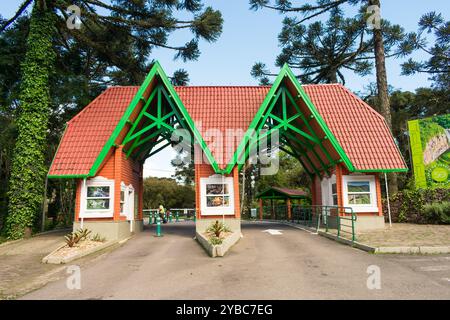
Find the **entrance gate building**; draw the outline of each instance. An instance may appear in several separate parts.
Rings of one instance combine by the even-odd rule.
[[[195,163],[196,217],[196,232],[203,232],[212,221],[222,217],[232,230],[240,233],[239,171],[265,137],[279,136],[276,146],[298,159],[311,179],[311,195],[312,205],[351,207],[358,216],[357,229],[380,228],[384,226],[379,173],[408,171],[406,165],[382,116],[340,84],[318,85],[301,85],[288,67],[284,66],[272,86],[173,87],[159,63],[155,62],[141,87],[110,87],[68,122],[49,172],[48,178],[71,178],[77,180],[77,187],[74,229],[82,225],[110,239],[123,239],[142,229],[143,211],[143,162],[164,148],[175,144],[174,136],[185,142],[192,136],[194,144],[192,151]],[[179,135],[180,130],[188,135]]]

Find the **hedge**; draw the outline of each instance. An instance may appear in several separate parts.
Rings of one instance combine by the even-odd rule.
[[[399,192],[390,198],[391,214],[392,222],[403,223],[430,224],[450,224],[450,214],[449,210],[450,206],[450,189],[419,189],[417,190],[406,190]],[[383,198],[383,212],[387,220],[388,218],[387,202]]]

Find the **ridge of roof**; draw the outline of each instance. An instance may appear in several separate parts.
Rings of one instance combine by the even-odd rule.
[[[262,85],[264,86],[256,85],[241,85],[243,86],[235,85],[193,85],[191,86],[173,86],[176,88],[181,88],[179,89],[188,88],[270,88],[273,86],[269,85]]]
[[[307,106],[321,118],[324,126],[332,136],[337,132],[345,132],[334,139],[344,155],[350,150],[352,154],[348,160],[353,169],[352,161],[356,161],[354,169],[369,170],[407,168],[404,160],[383,117],[360,98],[340,83],[324,84],[300,84],[290,70],[284,67],[277,80],[273,85],[257,86],[238,86],[234,85],[226,86],[172,86],[168,78],[163,78],[164,83],[170,87],[171,93],[177,100],[192,123],[196,134],[200,137],[205,144],[206,151],[210,154],[209,161],[219,167],[213,154],[208,148],[206,140],[203,140],[203,135],[195,126],[192,109],[185,99],[184,95],[191,96],[196,94],[196,88],[201,96],[210,91],[210,96],[207,101],[200,101],[196,118],[211,117],[211,112],[204,110],[209,110],[210,99],[219,99],[222,106],[229,103],[229,99],[223,99],[222,94],[227,92],[236,97],[241,97],[239,102],[243,106],[253,105],[249,110],[256,110],[256,99],[259,107],[250,123],[250,127],[263,107],[267,107],[267,100],[279,86],[283,78],[288,75],[296,89],[301,92]],[[86,175],[92,175],[101,163],[98,159],[107,155],[103,150],[112,145],[111,139],[120,133],[117,128],[124,120],[130,107],[143,86],[109,86],[66,124],[72,124],[64,134],[63,138],[69,134],[76,138],[67,138],[67,141],[57,153],[63,155],[73,153],[74,157],[58,162],[56,168],[53,162],[51,168],[55,167],[54,173],[48,175],[57,176],[60,171],[64,171],[58,175],[85,175],[86,165],[80,165],[76,159],[80,156],[74,153],[74,144],[87,135],[83,120],[93,112],[93,117],[98,120],[88,122],[88,128],[94,128],[98,131],[92,138],[97,145],[92,146],[91,142],[81,147],[82,151],[89,153],[87,157],[94,162]],[[385,159],[377,156],[375,160],[367,160],[360,154],[367,151],[366,142],[356,142],[346,136],[346,129],[342,129],[342,119],[338,117],[334,118],[333,108],[340,104],[344,111],[345,117],[351,117],[352,108],[369,118],[370,122],[363,122],[363,127],[371,122],[379,129],[385,133],[383,140],[389,142],[384,151],[388,150],[400,156],[402,165],[398,159]],[[212,125],[227,125],[244,122],[250,119],[248,114],[244,117],[242,111],[226,107],[223,111],[229,112],[232,118],[224,117],[219,119],[213,119]],[[225,168],[220,167],[221,172],[228,170],[230,166],[236,164],[227,160],[228,155],[235,157],[241,150],[242,141],[237,143],[234,154],[223,153]],[[376,150],[380,149],[376,142],[372,141],[373,135],[368,134],[368,146]],[[112,129],[112,134],[106,136],[111,123],[116,123],[116,129]],[[165,77],[164,71],[157,64],[155,73],[161,73]],[[98,129],[100,121],[104,122],[104,128]],[[98,153],[100,147],[100,152],[94,159],[94,153]],[[262,103],[257,99],[262,99],[266,95]],[[326,121],[325,116],[329,118],[331,113],[331,118]],[[232,119],[240,119],[234,123]],[[354,127],[358,133],[359,127]],[[322,114],[324,110],[330,111]],[[109,114],[110,109],[114,111]]]

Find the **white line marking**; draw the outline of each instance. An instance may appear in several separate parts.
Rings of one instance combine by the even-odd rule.
[[[266,232],[272,235],[282,235],[281,231],[283,230],[270,229],[268,229],[261,232]]]
[[[438,271],[443,271],[450,270],[450,265],[445,265],[441,266],[433,266],[421,267],[420,270],[423,271],[429,272]]]

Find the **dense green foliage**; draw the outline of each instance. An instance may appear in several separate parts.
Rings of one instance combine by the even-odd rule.
[[[370,7],[377,7],[381,10],[381,0],[321,0],[311,1],[304,3],[293,2],[289,0],[275,0],[273,4],[271,0],[250,0],[251,9],[257,10],[261,8],[265,8],[283,13],[296,13],[301,18],[294,23],[298,25],[302,24],[309,20],[337,10],[346,6],[357,6],[361,15],[360,21],[369,21],[372,15],[367,12]],[[380,20],[380,27],[374,27],[366,31],[370,34],[373,47],[373,59],[375,63],[377,90],[377,97],[380,113],[384,118],[388,127],[392,130],[392,123],[391,110],[388,91],[388,86],[386,64],[386,60],[391,46],[399,43],[402,38],[403,30],[398,26],[391,27],[388,22]],[[349,58],[357,61],[361,58],[366,60],[365,52],[357,50],[354,54],[347,57],[344,55],[340,56],[341,64],[336,65],[342,67],[343,63],[347,60],[347,68],[356,72],[362,71],[367,72],[368,66],[360,70],[354,67],[349,67],[348,62]],[[394,192],[398,191],[397,175],[394,173],[389,173],[389,188]],[[353,39],[350,33],[347,43],[343,46],[351,49],[347,50],[337,49],[335,46],[332,51],[340,51],[346,53],[353,50],[352,44],[357,38]],[[319,61],[316,66],[326,66],[329,60],[334,61],[330,56],[325,60]],[[331,65],[332,68],[327,73],[338,72],[335,65]],[[314,57],[316,47],[312,46],[309,50]],[[360,29],[366,29],[365,24],[359,23]],[[393,55],[400,55],[405,52],[401,50]],[[361,31],[363,36],[365,31]],[[360,44],[363,40],[361,37]]]
[[[216,220],[217,221],[211,223],[209,227],[205,230],[208,235],[209,241],[212,245],[219,245],[223,243],[224,238],[224,234],[227,233],[231,232],[231,229],[225,224]]]
[[[161,203],[166,208],[195,208],[195,191],[193,185],[179,185],[174,179],[166,178],[161,178],[149,177],[144,179],[144,209],[157,209]]]
[[[390,201],[391,207],[391,213],[393,222],[403,222],[425,224],[446,224],[450,223],[450,214],[449,210],[450,194],[447,189],[428,189],[410,190],[406,189],[392,196]],[[386,206],[383,206],[385,211],[385,216],[387,216],[387,211]]]
[[[421,120],[420,125],[421,129],[420,130],[421,138],[422,150],[426,150],[425,149],[429,141],[433,138],[439,135],[444,134],[445,134],[445,129],[434,121],[433,118],[427,118]]]
[[[50,12],[41,10],[35,5],[32,15],[29,34],[27,42],[27,51],[22,68],[23,73],[19,100],[21,101],[18,122],[17,120],[18,136],[14,150],[8,194],[9,198],[8,216],[6,223],[8,238],[15,239],[23,237],[27,228],[32,228],[38,213],[42,208],[44,192],[44,180],[47,171],[45,161],[45,153],[47,142],[47,135],[50,100],[49,79],[53,71],[55,58],[52,41],[55,32],[54,25],[54,15]]]
[[[403,75],[410,75],[416,73],[425,73],[430,75],[430,79],[434,82],[434,86],[441,89],[448,89],[450,86],[450,21],[445,21],[442,15],[435,12],[431,12],[422,16],[419,22],[419,29],[417,33],[411,33],[407,36],[402,45],[407,51],[420,50],[430,55],[429,59],[425,61],[416,61],[412,58],[402,64]],[[428,41],[424,35],[425,31],[427,33],[433,33],[435,40],[432,45],[428,45]]]
[[[437,223],[450,224],[450,202],[446,201],[448,202],[436,203],[426,204],[423,209],[423,213],[425,217],[426,220],[429,221]]]
[[[272,175],[261,175],[261,168],[259,164],[255,165],[247,165],[245,171],[245,184],[243,187],[243,179],[241,174],[240,185],[241,195],[244,186],[244,189],[243,204],[243,215],[250,215],[250,208],[257,208],[259,204],[256,199],[256,195],[261,192],[270,187],[281,187],[295,189],[305,189],[309,188],[310,180],[303,168],[298,160],[283,151],[279,151],[279,168],[276,174]]]
[[[222,32],[223,19],[220,12],[204,6],[201,0],[189,0],[125,1],[121,0],[103,1],[80,0],[75,2],[68,0],[24,0],[16,13],[10,20],[0,18],[0,226],[3,230],[7,201],[7,182],[10,176],[8,232],[9,237],[15,238],[23,236],[23,228],[36,227],[43,206],[44,192],[43,178],[53,157],[64,128],[64,123],[86,105],[109,85],[139,85],[152,64],[151,55],[155,48],[160,48],[175,51],[175,58],[184,61],[195,60],[200,56],[199,41],[215,42]],[[70,224],[74,206],[74,181],[49,181],[48,196],[48,214],[53,220],[44,222],[48,227]],[[80,28],[68,28],[68,22],[76,22],[66,8],[75,3],[81,10]],[[171,79],[174,84],[185,85],[189,80],[187,72],[182,69],[175,71]],[[170,35],[181,30],[191,39],[184,44],[172,45]],[[28,16],[29,8],[37,8],[43,14]],[[12,167],[12,151],[17,135],[16,156]],[[28,57],[21,69],[21,64],[25,59],[25,52]],[[34,26],[39,26],[40,30],[36,31]]]
[[[304,83],[335,83],[340,82],[345,84],[344,70],[349,70],[361,76],[369,75],[373,69],[373,56],[374,46],[373,41],[368,34],[364,15],[350,18],[346,18],[339,7],[331,9],[327,23],[318,21],[306,26],[300,22],[301,18],[288,16],[284,18],[282,30],[278,37],[281,53],[276,57],[275,65],[281,67],[286,63],[293,69],[299,69],[299,79]],[[383,25],[385,41],[385,49],[388,55],[395,56],[399,52],[392,52],[403,37],[403,29],[396,25],[392,26],[384,20]],[[258,62],[253,67],[251,73],[253,77],[258,78],[263,85],[269,83],[269,76],[273,76],[264,63]]]

